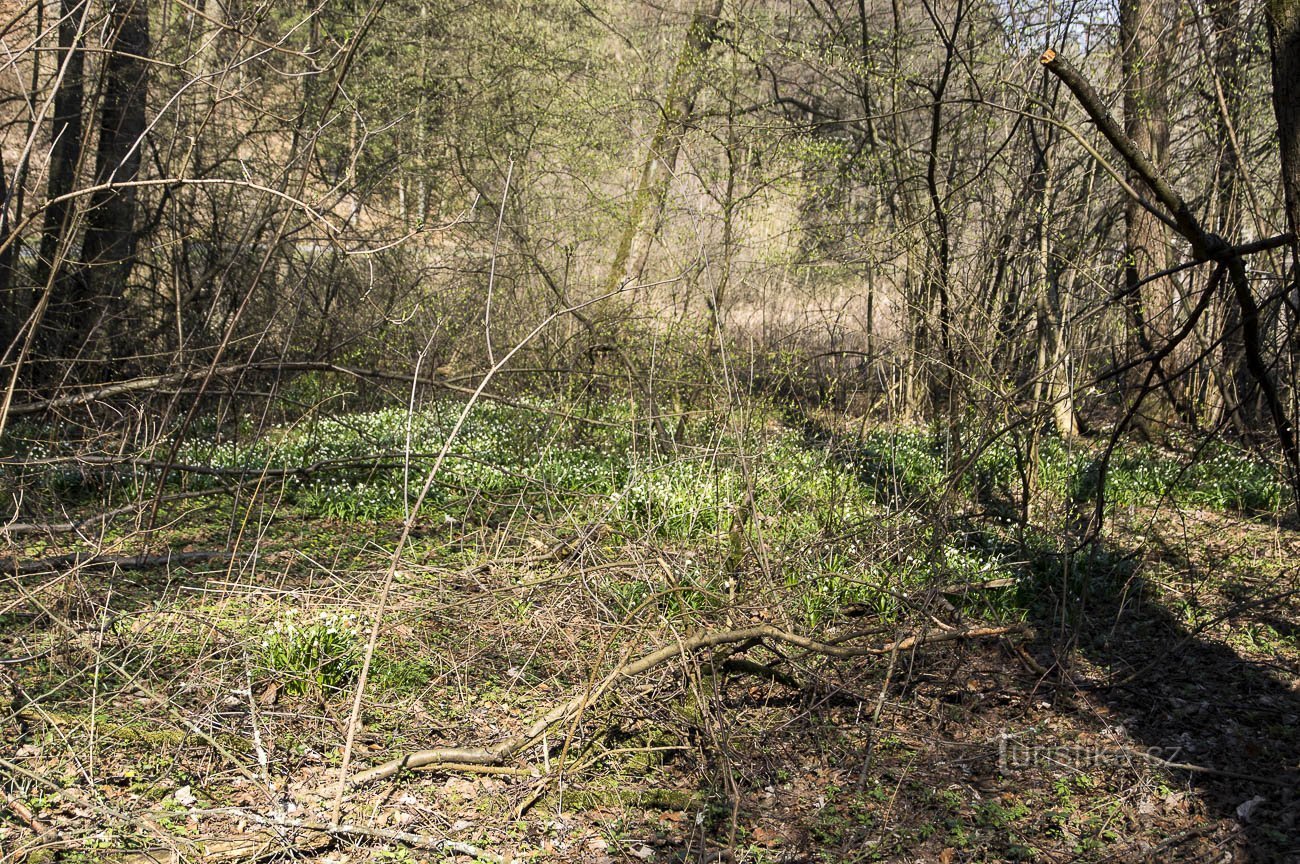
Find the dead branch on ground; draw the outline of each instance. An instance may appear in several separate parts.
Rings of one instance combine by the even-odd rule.
[[[553,726],[577,715],[620,680],[640,675],[672,660],[701,650],[750,642],[775,641],[801,648],[814,654],[843,659],[867,656],[888,655],[923,645],[959,640],[1023,634],[1029,631],[1024,625],[967,628],[915,634],[882,646],[860,646],[847,644],[856,634],[850,634],[833,642],[816,640],[766,623],[745,628],[700,633],[673,643],[620,666],[589,690],[579,693],[534,721],[524,732],[486,748],[450,747],[411,752],[356,774],[349,781],[349,786],[356,787],[393,776],[404,770],[438,765],[450,769],[465,766],[499,765],[527,748]]]

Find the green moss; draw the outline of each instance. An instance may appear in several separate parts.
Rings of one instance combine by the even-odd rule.
[[[153,749],[202,742],[194,733],[183,729],[161,726],[154,720],[122,721],[109,715],[99,714],[94,718],[94,732],[96,740],[103,744],[110,743],[127,745],[138,744]],[[30,727],[39,728],[52,725],[65,731],[73,729],[88,733],[91,727],[91,715],[43,711],[39,713],[26,708],[18,713],[18,719]],[[224,748],[237,752],[251,752],[252,744],[246,737],[218,732],[210,736]]]
[[[580,811],[617,806],[678,812],[683,812],[698,809],[705,798],[698,791],[655,787],[635,789],[612,785],[600,788],[566,789],[563,794],[563,804],[566,810]],[[549,803],[559,805],[559,796],[550,796]]]

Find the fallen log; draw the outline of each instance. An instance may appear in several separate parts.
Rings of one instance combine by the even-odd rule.
[[[122,570],[134,570],[215,560],[228,560],[233,554],[223,550],[202,550],[198,551],[170,552],[152,555],[117,556],[83,552],[72,553],[24,562],[13,558],[3,560],[0,564],[0,571],[17,576],[21,576],[75,569],[112,567]]]

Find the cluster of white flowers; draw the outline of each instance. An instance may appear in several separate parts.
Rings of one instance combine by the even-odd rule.
[[[341,686],[351,680],[359,663],[362,635],[358,617],[352,613],[322,610],[311,616],[303,615],[291,607],[267,628],[260,642],[263,662],[269,670],[287,675],[288,692],[306,692],[312,685],[323,689]]]
[[[283,636],[290,637],[310,629],[323,628],[323,632],[328,635],[336,635],[341,634],[353,636],[359,635],[358,615],[351,613],[344,613],[322,610],[312,617],[304,619],[295,608],[288,608],[282,616],[271,624],[261,642],[263,647],[268,647],[270,639]]]
[[[311,511],[330,518],[375,520],[403,516],[432,461],[432,454],[440,451],[464,409],[462,401],[439,401],[413,413],[397,407],[371,412],[321,418],[273,428],[249,442],[196,441],[185,448],[183,460],[220,468],[293,469],[324,463],[344,463],[344,469],[316,473],[311,477],[290,475],[284,480],[299,504]],[[622,429],[614,429],[593,444],[575,442],[546,411],[480,402],[462,425],[439,478],[446,483],[435,486],[425,503],[431,507],[445,506],[457,487],[490,495],[515,493],[521,487],[601,495],[621,485],[627,473],[621,457],[627,448]],[[369,465],[366,456],[386,456],[380,468]],[[356,470],[347,469],[347,461],[355,462]]]

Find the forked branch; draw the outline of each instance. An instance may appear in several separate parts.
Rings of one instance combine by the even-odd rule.
[[[786,643],[815,654],[838,658],[886,655],[925,644],[1028,633],[1024,625],[967,628],[919,633],[883,646],[847,645],[852,637],[829,642],[820,641],[766,624],[744,628],[701,633],[675,642],[618,667],[593,687],[558,705],[535,721],[522,733],[485,748],[450,747],[412,752],[358,773],[349,779],[349,785],[355,787],[393,776],[406,769],[436,766],[451,769],[460,766],[481,766],[500,765],[540,739],[549,728],[579,714],[621,680],[642,674],[668,662],[707,649],[739,644],[766,641]]]
[[[1225,266],[1234,298],[1240,310],[1246,365],[1265,399],[1288,469],[1296,508],[1300,513],[1300,456],[1292,424],[1264,358],[1259,324],[1260,310],[1251,288],[1243,257],[1249,251],[1259,251],[1243,246],[1233,247],[1221,237],[1204,229],[1180,195],[1114,119],[1086,78],[1067,60],[1049,48],[1040,57],[1040,63],[1070,89],[1090,118],[1128,165],[1151,189],[1159,203],[1170,211],[1177,231],[1191,246],[1194,258],[1199,261],[1219,261]],[[1098,513],[1102,508],[1102,501],[1098,500]]]

